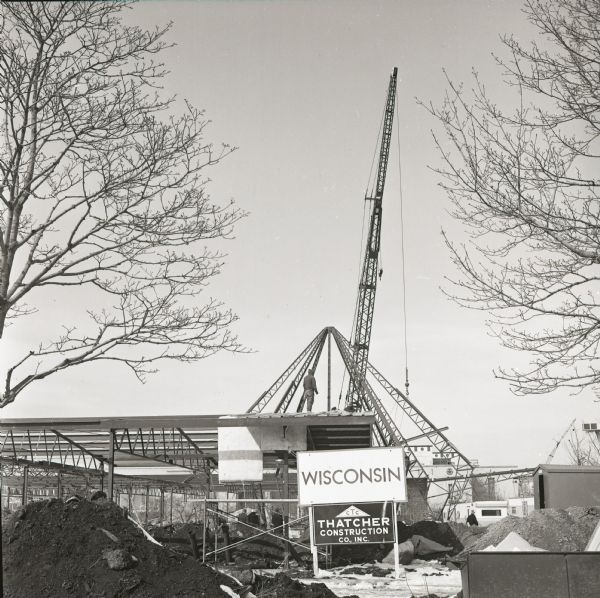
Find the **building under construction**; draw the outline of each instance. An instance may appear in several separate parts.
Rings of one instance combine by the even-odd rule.
[[[470,481],[475,475],[506,478],[531,474],[531,470],[476,473],[473,464],[444,433],[447,428],[434,424],[408,396],[408,373],[404,393],[368,360],[377,284],[381,275],[379,250],[381,242],[383,198],[396,104],[397,69],[393,70],[387,89],[378,149],[377,172],[365,197],[370,213],[351,339],[347,339],[334,327],[323,328],[243,415],[211,415],[156,417],[4,420],[0,425],[0,457],[3,469],[3,505],[24,503],[36,496],[58,496],[102,490],[113,499],[133,506],[142,500],[145,519],[158,501],[158,515],[164,518],[168,501],[175,495],[187,499],[224,497],[231,501],[285,499],[288,506],[296,499],[296,452],[300,450],[324,450],[375,447],[404,447],[409,502],[402,506],[401,516],[408,519],[437,518],[471,497]],[[321,413],[307,413],[302,383],[309,369],[316,372],[325,353],[327,357],[328,411]],[[331,408],[331,362],[333,349],[339,353],[347,380],[343,410]]]

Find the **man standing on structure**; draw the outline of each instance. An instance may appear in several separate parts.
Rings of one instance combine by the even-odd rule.
[[[303,400],[306,404],[306,407],[308,412],[312,411],[314,400],[314,395],[318,393],[316,382],[313,369],[308,369],[308,374],[304,377],[303,384],[304,392],[303,396]]]

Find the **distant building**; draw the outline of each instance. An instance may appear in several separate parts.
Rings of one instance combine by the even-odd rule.
[[[461,523],[466,523],[466,519],[469,514],[474,511],[480,526],[486,526],[496,522],[508,516],[521,517],[526,517],[530,512],[534,510],[534,497],[528,497],[526,498],[513,498],[504,500],[484,501],[480,501],[460,503],[455,506],[454,514],[451,520]],[[448,506],[445,510],[445,518],[447,521]]]

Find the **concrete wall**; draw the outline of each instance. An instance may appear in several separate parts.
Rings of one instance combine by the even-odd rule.
[[[399,504],[399,518],[408,523],[412,523],[429,518],[430,514],[427,504],[427,495],[428,489],[427,480],[421,479],[407,479],[407,491],[408,503]]]
[[[264,451],[283,450],[306,450],[307,444],[307,434],[306,425],[301,424],[292,426],[218,427],[218,436],[219,482],[249,481],[262,481],[264,472],[263,463],[263,455]]]

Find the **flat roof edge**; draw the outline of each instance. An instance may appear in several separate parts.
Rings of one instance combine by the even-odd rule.
[[[369,424],[376,420],[372,412],[352,413],[340,411],[329,412],[277,413],[214,414],[204,415],[191,414],[185,415],[127,416],[119,417],[27,418],[0,418],[0,430],[17,429],[77,429],[104,430],[128,428],[149,428],[172,427],[188,429],[209,427],[210,428],[261,425],[278,425],[294,423],[308,425],[331,425],[335,426]]]

